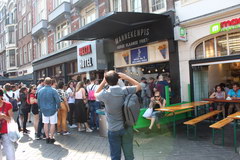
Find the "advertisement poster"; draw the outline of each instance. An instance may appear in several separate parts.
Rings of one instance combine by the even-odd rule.
[[[132,50],[131,51],[131,64],[141,63],[146,62],[148,62],[148,51],[147,47],[142,47],[144,48],[140,48]]]

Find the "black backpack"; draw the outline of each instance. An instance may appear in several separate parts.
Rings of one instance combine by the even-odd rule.
[[[15,94],[13,92],[13,97],[11,97],[6,93],[7,98],[8,96],[9,101],[12,105],[13,109],[12,108],[13,112],[19,111],[18,110],[18,108],[17,101],[18,100],[14,99]]]

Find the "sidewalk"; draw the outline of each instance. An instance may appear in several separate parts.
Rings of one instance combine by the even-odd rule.
[[[211,139],[211,129],[208,128],[208,124],[204,123],[198,126],[198,140],[189,140],[186,136],[186,129],[184,125],[178,125],[177,130],[177,138],[173,138],[171,135],[171,127],[165,132],[163,134],[155,133],[146,134],[145,132],[136,133],[135,136],[134,149],[135,159],[138,160],[239,160],[240,156],[234,152],[233,143],[233,133],[232,126],[226,127],[225,146],[217,145],[213,145]],[[97,132],[92,133],[78,132],[74,129],[70,130],[72,134],[67,136],[56,135],[56,141],[54,145],[50,144],[46,144],[45,140],[34,140],[34,133],[32,127],[27,127],[32,131],[29,136],[25,135],[22,137],[18,144],[16,152],[16,160],[43,160],[47,159],[62,160],[110,160],[108,143],[107,138],[100,137]],[[221,143],[221,135],[216,136],[216,143]],[[240,146],[240,138],[238,141]]]

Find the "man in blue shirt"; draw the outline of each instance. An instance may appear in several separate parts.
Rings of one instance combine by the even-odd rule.
[[[234,83],[233,85],[233,89],[230,89],[228,93],[228,97],[231,97],[231,99],[235,99],[236,101],[236,99],[240,100],[240,94],[239,85],[238,83]],[[228,114],[231,114],[233,109],[236,108],[238,112],[239,110],[240,112],[240,107],[239,103],[230,103],[228,110]]]
[[[38,93],[38,104],[42,113],[42,120],[44,124],[44,129],[46,137],[46,142],[49,143],[53,144],[55,141],[55,139],[53,137],[55,130],[55,124],[57,124],[57,110],[59,109],[60,105],[60,98],[57,92],[54,88],[51,87],[52,82],[51,78],[47,77],[45,80],[45,87],[42,88]],[[48,127],[50,123],[50,138],[49,135],[49,131]]]

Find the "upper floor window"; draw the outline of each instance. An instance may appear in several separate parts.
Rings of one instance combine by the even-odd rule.
[[[29,13],[28,16],[28,33],[31,32],[32,26],[32,22],[31,13]]]
[[[95,5],[93,4],[85,8],[81,11],[82,19],[82,26],[83,26],[95,20],[96,18],[96,14]]]
[[[26,4],[27,6],[26,1],[27,0],[22,0],[22,4],[21,2],[22,6],[22,10],[21,8],[22,12],[22,15],[25,14],[26,10]]]
[[[23,35],[24,37],[27,33],[27,24],[26,17],[24,17],[23,20]]]
[[[40,57],[46,55],[47,53],[47,42],[46,37],[41,37],[40,39],[39,37],[38,50],[38,54]]]
[[[23,48],[24,56],[23,54],[24,58],[23,61],[24,59],[24,63],[25,65],[28,61],[27,47],[27,46],[26,44]]]
[[[195,52],[195,58],[198,59],[216,57],[225,56],[233,54],[240,54],[240,46],[239,48],[240,40],[240,32],[234,32],[236,33],[231,33],[224,35],[219,36],[206,40],[202,42],[196,47]]]
[[[150,13],[151,12],[158,13],[163,12],[167,10],[166,4],[166,0],[149,0]]]
[[[9,49],[9,59],[10,67],[14,67],[16,64],[15,51],[15,49],[11,49],[10,51]]]
[[[110,1],[111,5],[110,3],[111,7],[112,12],[113,11],[120,12],[122,11],[122,5],[121,0],[112,0]]]
[[[198,1],[200,0],[181,0],[181,5],[185,5],[193,3]]]
[[[22,52],[22,48],[19,48],[19,59],[20,67],[23,63],[23,57]]]
[[[32,43],[30,43],[32,42],[28,43],[27,47],[28,45],[28,62],[31,62],[33,58],[31,57],[33,57],[32,54],[33,54],[32,51]]]
[[[132,0],[128,1],[129,3],[129,11],[132,12],[142,12],[142,7],[141,0]]]
[[[20,20],[18,28],[19,38],[20,40],[22,37],[22,22]]]
[[[70,0],[54,0],[54,8],[56,8],[64,2],[70,2]]]
[[[70,32],[70,26],[68,22],[65,22],[57,26],[56,31],[57,35],[56,33],[56,39],[59,40],[63,37],[69,34]],[[70,42],[71,41],[64,41],[57,44],[57,49],[61,49],[66,47],[69,46]]]

